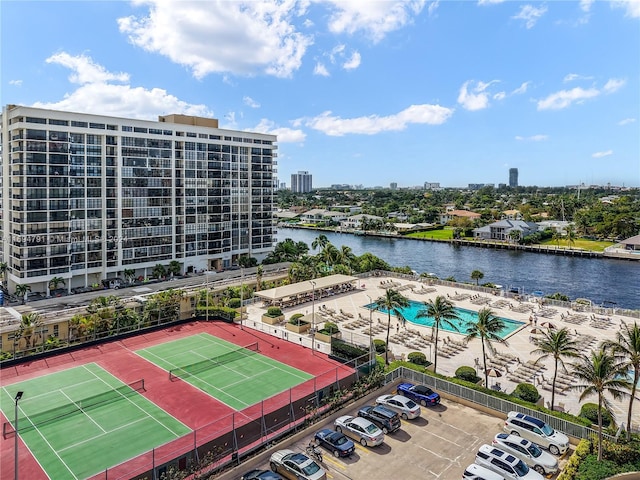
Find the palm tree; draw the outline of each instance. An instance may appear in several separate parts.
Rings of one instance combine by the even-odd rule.
[[[123,271],[123,275],[127,281],[128,283],[132,283],[133,280],[135,276],[135,269],[124,269]]]
[[[374,310],[386,310],[388,315],[388,321],[386,337],[385,364],[389,364],[388,356],[389,346],[389,340],[391,324],[391,315],[393,314],[404,323],[405,319],[402,313],[402,309],[409,306],[409,300],[396,290],[389,288],[384,295],[378,298],[374,303]]]
[[[48,285],[51,290],[56,290],[60,284],[65,285],[67,285],[66,284],[65,280],[61,277],[53,276],[50,280]]]
[[[482,271],[478,270],[473,270],[470,275],[471,279],[475,280],[476,281],[476,285],[478,285],[480,279],[484,278],[484,274]]]
[[[172,276],[179,275],[181,271],[181,266],[180,262],[176,260],[172,260],[169,264],[167,270]]]
[[[530,352],[541,357],[535,363],[550,356],[554,357],[554,371],[552,385],[551,410],[553,410],[554,406],[556,382],[558,369],[559,364],[566,373],[567,369],[563,361],[563,357],[570,357],[574,358],[580,356],[580,351],[577,342],[571,339],[567,327],[557,330],[550,329],[543,332],[543,336],[534,340],[534,343],[538,348]]]
[[[156,278],[160,279],[166,276],[166,268],[161,264],[157,264],[153,267],[152,271],[152,275]]]
[[[559,230],[555,229],[554,230],[552,234],[552,238],[556,243],[556,244],[559,249],[560,240],[562,239],[562,235]]]
[[[3,286],[4,284],[4,283],[6,280],[6,274],[8,270],[8,266],[7,262],[0,262],[0,274],[2,277]]]
[[[565,236],[569,249],[575,243],[576,235],[575,229],[573,225],[570,224],[566,226],[565,232]]]
[[[34,346],[36,339],[36,334],[39,334],[38,329],[42,327],[42,323],[40,319],[39,313],[35,312],[24,314],[21,317],[21,321],[19,329],[19,337],[24,338],[26,342],[26,350]]]
[[[617,332],[615,341],[607,341],[603,342],[603,347],[611,349],[616,358],[622,360],[622,367],[625,367],[627,372],[632,370],[633,374],[631,384],[631,397],[629,402],[627,422],[627,432],[631,432],[631,424],[632,412],[638,384],[640,380],[640,325],[636,322],[632,325],[626,324]]]
[[[495,352],[492,342],[498,342],[506,345],[507,342],[498,334],[506,327],[503,320],[495,316],[490,308],[485,307],[478,311],[476,322],[468,322],[466,332],[466,341],[476,338],[480,338],[482,343],[483,366],[485,381],[485,386],[488,386],[488,375],[486,363],[486,347],[488,347],[491,353]]]
[[[578,400],[582,401],[585,397],[595,394],[598,398],[598,461],[602,461],[602,408],[611,413],[611,404],[605,396],[608,392],[615,400],[628,395],[623,391],[632,389],[630,383],[624,376],[625,372],[621,364],[616,363],[616,358],[601,347],[599,350],[591,352],[590,356],[584,354],[580,356],[579,361],[573,365],[573,373],[581,383],[568,388],[582,391]]]
[[[325,247],[331,244],[326,235],[322,234],[321,233],[318,237],[313,240],[311,246],[314,251],[319,247],[321,251],[325,249]]]
[[[264,273],[264,268],[262,265],[258,265],[256,269],[256,291],[260,291],[262,287],[262,280]]]
[[[20,298],[23,305],[25,304],[25,297],[27,293],[31,292],[31,287],[30,285],[22,284],[17,284],[15,288],[15,295]]]
[[[420,318],[429,317],[433,318],[435,335],[434,336],[435,340],[434,357],[434,374],[437,369],[438,341],[438,335],[441,324],[448,326],[457,331],[457,327],[451,320],[459,320],[459,316],[456,311],[452,303],[446,297],[438,295],[435,299],[424,303],[426,308],[421,310],[417,313],[416,318]]]

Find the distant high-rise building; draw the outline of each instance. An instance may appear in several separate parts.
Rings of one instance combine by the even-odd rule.
[[[391,182],[390,185],[390,189],[392,190],[396,190],[398,186],[399,185],[395,182]]]
[[[300,171],[296,174],[291,174],[291,191],[294,193],[304,193],[311,192],[312,188],[312,175],[307,171]]]
[[[518,169],[516,168],[510,168],[509,171],[509,186],[512,187],[518,187]]]
[[[440,184],[439,182],[425,182],[423,188],[426,190],[439,190],[441,189]]]

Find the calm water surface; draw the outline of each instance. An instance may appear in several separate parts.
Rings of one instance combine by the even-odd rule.
[[[640,262],[610,259],[593,259],[474,247],[454,246],[448,243],[426,242],[395,238],[384,238],[335,233],[325,233],[330,242],[337,247],[347,245],[358,256],[369,252],[384,260],[392,266],[407,266],[420,273],[426,272],[433,273],[440,278],[454,277],[457,281],[470,282],[470,273],[476,269],[485,273],[481,283],[491,282],[509,288],[519,288],[527,292],[542,291],[545,295],[560,292],[572,298],[587,298],[598,304],[614,301],[617,308],[640,309]],[[277,236],[278,242],[290,237],[295,242],[302,241],[310,246],[313,241],[321,232],[303,229],[279,228]]]

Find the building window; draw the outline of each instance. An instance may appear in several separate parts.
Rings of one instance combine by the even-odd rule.
[[[75,121],[72,120],[71,122],[71,126],[74,127],[88,128],[88,124],[87,122]]]
[[[89,126],[89,128],[96,129],[105,129],[105,124],[97,123],[90,123]]]

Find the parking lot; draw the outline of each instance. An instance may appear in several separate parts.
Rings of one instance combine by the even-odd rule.
[[[474,462],[476,450],[484,443],[490,444],[495,434],[501,432],[505,421],[501,419],[443,398],[441,405],[429,408],[422,407],[422,416],[414,420],[403,420],[401,429],[385,436],[384,444],[376,447],[363,447],[357,443],[355,453],[349,458],[334,458],[329,451],[323,451],[323,466],[327,472],[327,478],[334,479],[368,480],[397,478],[412,479],[461,479],[466,466]],[[270,452],[286,448],[296,451],[304,452],[315,431],[325,427],[322,423],[291,443],[276,446]],[[269,469],[269,456],[267,453],[258,463],[252,462],[251,466],[238,468],[230,475],[223,475],[224,479],[238,479],[245,472],[254,468]],[[361,402],[335,415],[331,419],[344,414],[356,415]],[[561,469],[571,453],[571,448],[559,461]],[[394,391],[389,390],[374,394],[366,404],[374,403],[376,396]],[[333,422],[328,422],[325,428],[333,428]]]

